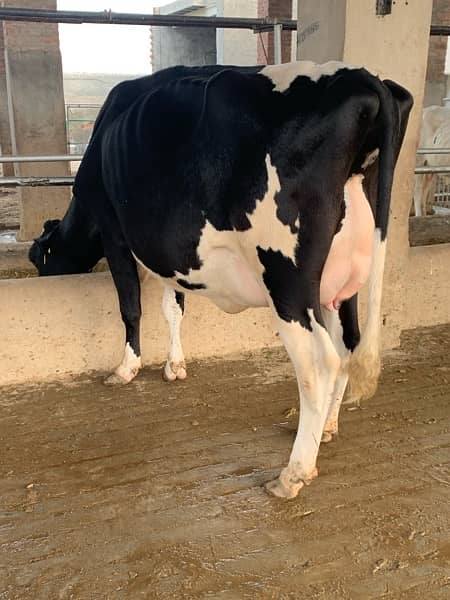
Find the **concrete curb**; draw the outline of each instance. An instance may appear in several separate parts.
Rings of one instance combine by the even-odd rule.
[[[0,385],[47,381],[91,371],[112,371],[121,360],[124,346],[124,331],[119,312],[116,293],[109,272],[82,275],[8,280],[0,281],[0,313],[2,317],[2,343],[0,347]],[[252,309],[237,315],[226,315],[205,299],[189,295],[186,299],[186,314],[182,328],[184,348],[188,360],[260,349],[279,344],[278,338],[273,334],[269,309]],[[142,353],[144,364],[159,363],[165,361],[168,345],[168,334],[161,308],[161,287],[157,281],[147,279],[143,283]]]

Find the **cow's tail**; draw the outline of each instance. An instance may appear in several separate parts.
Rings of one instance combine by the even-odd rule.
[[[374,235],[371,271],[370,272],[367,308],[367,317],[365,327],[362,333],[360,341],[352,353],[348,364],[349,384],[349,400],[358,402],[363,399],[369,398],[375,393],[381,369],[381,337],[380,333],[381,325],[381,312],[382,288],[386,249],[386,240],[381,238],[381,231],[377,228]]]
[[[353,352],[349,361],[349,394],[351,400],[357,401],[371,397],[375,393],[381,369],[381,306],[384,268],[386,252],[386,239],[389,216],[390,200],[395,166],[406,129],[409,113],[412,107],[412,97],[404,88],[393,82],[386,80],[382,84],[377,80],[374,87],[380,98],[380,124],[383,135],[380,145],[378,168],[378,179],[375,215],[375,232],[373,241],[372,262],[369,283],[366,324],[359,343]]]

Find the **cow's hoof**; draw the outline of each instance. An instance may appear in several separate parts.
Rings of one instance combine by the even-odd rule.
[[[298,479],[291,476],[289,467],[288,467],[282,471],[279,478],[269,482],[264,485],[266,491],[270,494],[276,497],[288,499],[295,498],[303,487],[310,484],[318,475],[318,470],[316,467],[310,472],[308,476],[303,479]]]
[[[168,361],[164,367],[162,375],[164,380],[170,382],[174,381],[177,379],[184,380],[187,376],[187,374],[185,361],[175,362],[171,361],[171,362]]]
[[[129,383],[129,382],[118,374],[114,372],[104,380],[104,384],[109,386],[122,385]]]
[[[104,380],[104,384],[112,386],[119,385],[123,385],[127,384],[134,379],[140,369],[135,369],[128,371],[119,368],[113,373]]]
[[[325,430],[322,435],[321,442],[322,443],[328,443],[336,439],[337,437],[337,431],[327,431]]]
[[[295,498],[304,485],[304,483],[300,482],[297,484],[292,484],[287,486],[278,478],[265,484],[264,485],[265,491],[269,494],[278,498],[291,499]]]

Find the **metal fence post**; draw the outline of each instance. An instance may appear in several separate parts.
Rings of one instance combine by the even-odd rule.
[[[274,26],[274,64],[282,64],[282,35],[281,35],[283,27],[282,23],[276,23]]]

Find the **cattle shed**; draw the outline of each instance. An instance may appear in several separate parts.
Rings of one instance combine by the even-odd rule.
[[[392,6],[390,14],[378,15],[379,4],[371,1],[353,2],[349,0],[335,3],[332,14],[328,12],[328,3],[302,2],[299,15],[299,58],[323,62],[330,59],[339,59],[352,64],[362,64],[374,72],[399,82],[412,92],[415,103],[397,168],[392,200],[387,269],[385,276],[383,308],[383,343],[386,349],[398,346],[401,330],[448,322],[450,318],[448,265],[450,256],[449,244],[410,248],[408,240],[408,214],[412,196],[413,176],[425,77],[431,18],[431,2],[411,3],[402,2]],[[109,278],[105,273],[81,276],[84,285],[80,287],[80,276],[52,278],[44,282],[32,279],[0,280],[0,303],[6,322],[0,380],[3,384],[52,379],[57,376],[112,368],[120,356],[122,330],[117,315],[117,301]],[[273,337],[269,315],[265,309],[243,315],[237,318],[220,315],[212,305],[196,301],[188,307],[184,337],[188,357],[196,358],[233,353],[240,350],[243,336],[257,349],[278,342]],[[144,336],[143,362],[150,364],[165,359],[166,337],[159,334],[159,288],[149,281],[145,286],[151,302],[144,307],[145,331],[158,333]],[[68,196],[53,196],[49,205],[47,188],[28,188],[33,195],[23,203],[23,214],[30,217],[28,239],[37,234],[44,219],[62,214]],[[26,39],[31,47],[28,53],[37,53],[40,65],[44,64],[48,53],[43,47],[45,36],[26,37],[26,23],[19,23],[20,28],[10,33],[15,45],[10,53],[18,61],[24,56],[14,49]],[[21,102],[16,112],[32,112],[33,95],[21,80],[20,70],[16,69]],[[36,153],[37,139],[44,141],[38,126],[27,117],[33,129],[32,147],[22,149],[22,153]],[[48,175],[57,163],[34,163],[43,165],[38,174]],[[43,153],[62,154],[62,145],[58,142]],[[247,328],[237,324],[253,323],[251,335],[247,338]],[[51,58],[54,64],[58,63],[53,44]],[[43,66],[37,75],[43,77],[49,74]],[[56,353],[60,357],[55,363],[48,358]],[[372,44],[365,43],[369,32]],[[51,136],[45,136],[46,143],[51,143]],[[210,331],[220,332],[217,339]],[[53,188],[56,195],[63,188]],[[53,309],[49,312],[48,305],[53,302]],[[202,314],[197,322],[194,314]],[[15,257],[16,245],[10,254]],[[374,43],[378,52],[372,52]],[[15,23],[7,21],[9,28]]]
[[[237,315],[226,315],[205,299],[187,295],[182,333],[188,368],[187,381],[163,382],[160,369],[167,355],[167,331],[161,308],[161,287],[149,278],[143,282],[142,356],[146,367],[130,385],[107,388],[102,380],[121,360],[124,338],[117,297],[109,272],[42,278],[32,277],[0,279],[0,445],[0,597],[9,600],[89,599],[336,600],[445,600],[450,590],[450,551],[448,528],[450,517],[449,407],[450,391],[450,244],[409,247],[408,227],[432,18],[432,0],[337,0],[298,0],[298,58],[323,62],[333,59],[366,66],[370,71],[403,84],[414,95],[414,106],[395,174],[382,311],[383,370],[376,397],[360,405],[343,404],[338,439],[319,448],[319,477],[294,500],[284,501],[266,495],[261,485],[278,475],[290,452],[298,421],[297,385],[291,365],[273,327],[268,309],[251,309]],[[58,48],[44,49],[44,37],[26,38],[27,24],[10,23],[9,35],[27,39],[42,78],[58,72]],[[68,188],[41,189],[35,195],[31,221],[62,213]],[[32,73],[22,82],[20,41],[9,51],[19,111],[32,108]],[[20,153],[65,154],[57,124],[53,141],[32,139]],[[64,163],[46,164],[31,174],[68,176]],[[4,259],[17,269],[21,244],[9,244]],[[35,7],[33,1],[9,1],[6,6]],[[276,17],[277,1],[266,0],[268,14]],[[53,0],[39,2],[41,8],[54,8]],[[360,304],[364,321],[366,299],[363,292]]]

